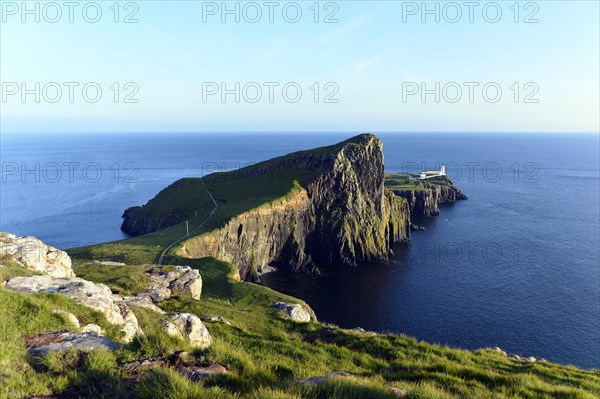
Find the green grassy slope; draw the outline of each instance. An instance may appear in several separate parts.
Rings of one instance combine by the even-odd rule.
[[[210,258],[194,260],[170,257],[168,263],[186,263],[199,270],[205,282],[201,300],[174,297],[161,305],[165,310],[190,312],[201,316],[208,315],[223,316],[232,324],[206,324],[214,340],[212,348],[192,352],[201,361],[222,363],[229,369],[228,375],[214,376],[202,383],[192,383],[170,370],[159,369],[146,376],[140,383],[129,382],[118,370],[118,364],[130,360],[162,357],[179,350],[191,350],[185,342],[167,336],[160,328],[161,315],[145,309],[133,308],[146,335],[111,354],[100,353],[83,360],[74,354],[50,359],[47,370],[36,372],[29,366],[24,356],[23,338],[35,331],[54,331],[68,328],[60,318],[50,313],[51,309],[62,308],[107,327],[101,316],[57,295],[31,295],[12,293],[0,288],[0,301],[8,305],[1,307],[3,326],[8,326],[9,341],[0,344],[1,379],[0,398],[8,398],[65,392],[101,397],[192,398],[392,398],[389,387],[400,387],[407,390],[411,398],[597,398],[600,393],[600,371],[590,371],[543,362],[530,363],[514,360],[492,350],[464,351],[420,342],[406,336],[355,332],[320,323],[298,325],[282,317],[269,304],[275,300],[298,301],[257,284],[237,282],[232,278],[233,266]],[[110,266],[96,264],[85,266],[98,268],[86,277],[105,283],[122,292],[131,290],[130,283],[122,278],[124,270],[131,267],[134,276],[139,266]],[[352,373],[351,378],[333,380],[320,386],[304,387],[293,384],[294,381],[335,371]]]

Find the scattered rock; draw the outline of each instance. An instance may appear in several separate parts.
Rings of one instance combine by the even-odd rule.
[[[71,260],[67,253],[51,246],[48,246],[38,239],[32,236],[20,237],[8,233],[0,232],[0,257],[8,257],[14,260],[27,269],[36,272],[56,277],[74,277],[75,275],[72,269]]]
[[[200,319],[195,315],[188,313],[171,313],[166,315],[171,319],[172,323],[168,323],[174,325],[180,334],[188,340],[193,347],[203,349],[208,347],[212,344],[212,339],[208,331]],[[168,334],[170,329],[172,331],[171,325],[166,328],[164,323],[163,327]]]
[[[80,325],[79,321],[76,316],[69,312],[57,309],[54,309],[51,313],[56,314],[62,317],[72,329],[79,329]]]
[[[177,338],[183,339],[183,337],[181,333],[175,325],[168,321],[164,320],[160,323],[165,332],[170,336]]]
[[[507,353],[499,347],[495,347],[494,350],[499,353],[505,356],[507,356]]]
[[[94,263],[97,263],[108,266],[126,266],[126,264],[122,262],[106,261],[101,261],[95,260]]]
[[[425,227],[421,226],[416,226],[418,225],[411,224],[410,227],[411,231],[425,231]]]
[[[198,382],[203,380],[212,375],[223,374],[228,373],[228,370],[220,364],[216,363],[199,363],[189,352],[181,351],[161,359],[149,359],[124,363],[118,367],[128,379],[138,381],[150,370],[156,368],[172,368],[182,375],[194,382]]]
[[[205,322],[216,323],[220,323],[228,325],[231,325],[231,323],[221,316],[212,316],[208,315],[201,318],[201,320]]]
[[[26,344],[29,348],[28,353],[34,363],[38,362],[52,352],[61,352],[70,349],[75,349],[84,352],[89,352],[101,349],[112,351],[120,347],[120,344],[102,336],[99,336],[93,333],[83,333],[63,332],[61,333],[52,333],[39,335],[27,340]]]
[[[97,335],[103,335],[105,334],[103,329],[99,326],[95,324],[90,323],[81,328],[81,332],[84,332],[93,333]]]
[[[333,378],[343,378],[350,377],[351,374],[344,372],[333,372],[323,376],[312,377],[304,380],[295,382],[294,384],[303,386],[320,384]]]
[[[181,367],[177,369],[178,372],[192,381],[195,382],[203,381],[203,380],[212,375],[223,374],[227,374],[228,370],[223,366],[217,363],[204,367]]]
[[[525,359],[527,362],[532,363],[536,362],[538,360],[534,357],[529,357]]]
[[[138,381],[149,371],[154,368],[162,367],[166,365],[166,361],[161,359],[157,360],[147,359],[145,360],[137,361],[121,364],[119,368],[127,378],[131,380]]]
[[[521,357],[518,355],[514,355],[513,358],[517,360],[521,360]]]
[[[152,300],[156,303],[162,302],[163,301],[171,297],[172,293],[170,289],[167,288],[160,285],[150,283],[149,288],[148,287],[148,292]]]
[[[149,267],[147,271],[151,273],[150,279],[149,294],[154,302],[161,302],[173,295],[178,295],[190,297],[194,299],[200,299],[202,287],[202,280],[198,271],[190,268],[189,266],[178,266],[174,272],[161,272],[159,268],[155,267]]]
[[[44,292],[62,294],[73,299],[79,303],[103,313],[109,322],[122,327],[123,339],[124,342],[130,342],[136,334],[144,335],[138,324],[136,316],[127,306],[121,297],[113,294],[109,288],[103,284],[98,284],[79,278],[57,278],[46,275],[42,276],[16,277],[9,280],[6,285],[6,289],[20,292],[31,293]]]
[[[169,357],[169,360],[173,365],[178,366],[185,366],[187,367],[196,365],[196,360],[193,355],[188,352],[184,351],[178,351],[180,352],[176,352]]]
[[[194,299],[200,299],[202,287],[202,280],[198,271],[194,270],[187,266],[177,267],[178,272],[182,273],[180,277],[176,278],[170,285],[169,287],[174,295],[178,295],[190,297]]]
[[[364,329],[361,327],[356,327],[354,328],[345,330],[347,331],[356,333],[360,333],[361,335],[370,336],[376,336],[379,334],[377,333],[372,331],[368,331]]]
[[[153,303],[150,294],[139,294],[132,297],[123,297],[124,302],[128,306],[134,306],[149,309],[158,313],[163,314],[165,312]]]
[[[387,388],[389,392],[397,397],[405,397],[409,395],[409,393],[405,390],[400,388],[394,387],[387,387]]]
[[[295,322],[302,323],[306,323],[311,320],[311,316],[300,304],[296,303],[292,303],[274,302],[271,306],[278,309],[282,311],[287,315]]]

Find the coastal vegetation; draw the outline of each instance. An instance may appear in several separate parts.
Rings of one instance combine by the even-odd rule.
[[[543,361],[529,362],[513,358],[493,349],[483,349],[471,352],[423,342],[402,335],[384,334],[347,330],[323,323],[298,324],[282,317],[268,305],[275,300],[298,301],[257,284],[235,281],[233,265],[212,259],[193,260],[170,257],[169,263],[186,262],[200,271],[206,288],[200,301],[176,296],[161,305],[166,311],[183,311],[201,315],[221,315],[231,324],[208,324],[214,343],[208,350],[194,350],[183,341],[172,338],[159,328],[162,316],[147,309],[133,308],[145,335],[111,353],[99,351],[86,355],[67,353],[47,358],[41,371],[34,369],[28,362],[25,343],[31,335],[42,332],[69,330],[69,324],[51,311],[58,308],[75,314],[79,319],[99,324],[114,338],[116,334],[100,314],[59,295],[14,293],[0,288],[3,336],[0,346],[1,379],[0,398],[10,398],[64,393],[64,397],[221,398],[395,398],[391,386],[407,391],[407,398],[596,398],[600,393],[600,371],[579,369]],[[128,378],[119,366],[135,360],[162,358],[186,349],[201,362],[217,362],[227,367],[228,373],[208,378],[202,383],[193,382],[170,369],[156,368],[137,381]],[[128,283],[121,279],[122,273],[131,269],[133,276],[138,266],[110,266],[97,264],[96,281],[107,283],[124,292],[130,289]],[[340,377],[315,385],[298,385],[296,381],[327,374],[333,371],[350,373],[351,377]]]
[[[108,398],[276,398],[289,399],[312,398],[395,398],[552,399],[590,399],[600,397],[600,370],[584,370],[535,358],[519,358],[494,347],[471,351],[420,341],[404,335],[347,329],[316,320],[317,316],[305,302],[249,281],[241,281],[240,266],[213,256],[189,257],[182,252],[187,240],[166,254],[163,267],[155,264],[164,249],[185,234],[185,219],[192,231],[213,212],[212,194],[219,208],[188,240],[222,232],[234,220],[257,210],[256,219],[265,224],[283,204],[295,204],[308,189],[342,202],[327,203],[333,208],[353,205],[345,212],[365,215],[365,190],[354,189],[352,199],[327,195],[339,185],[308,186],[330,170],[314,166],[325,159],[334,161],[337,172],[330,175],[350,185],[363,180],[379,191],[382,208],[391,207],[387,218],[404,218],[401,225],[378,221],[376,234],[367,232],[363,241],[352,241],[356,235],[340,243],[358,242],[377,250],[376,240],[392,240],[396,231],[410,222],[409,212],[435,213],[437,201],[453,201],[465,196],[446,179],[418,182],[399,174],[386,176],[384,189],[383,164],[375,164],[377,173],[356,167],[366,160],[380,162],[361,150],[369,145],[374,154],[381,150],[372,135],[362,135],[336,145],[277,158],[242,169],[184,181],[166,188],[147,204],[133,209],[138,217],[176,220],[172,226],[125,240],[68,250],[70,258],[61,271],[67,274],[71,268],[80,279],[65,277],[61,284],[73,283],[100,288],[105,284],[122,311],[132,310],[140,331],[128,341],[123,339],[122,330],[103,312],[84,305],[89,298],[85,291],[68,296],[55,289],[17,291],[13,278],[44,274],[26,269],[13,255],[0,258],[0,329],[0,399],[48,396],[63,398],[91,397]],[[75,351],[55,351],[36,363],[28,351],[42,337],[65,331],[82,332],[65,314],[72,314],[80,325],[94,324],[109,339],[123,344],[111,350]],[[199,347],[186,337],[170,334],[167,327],[175,315],[189,315],[203,320],[211,338],[210,346]],[[199,285],[188,295],[176,290],[151,303],[148,298],[161,290],[157,285],[171,275],[175,278]],[[361,230],[354,220],[337,211],[328,215],[327,228],[343,226],[337,232],[350,235],[350,230]],[[182,364],[225,369],[196,381],[183,371]],[[299,322],[272,304],[295,304],[310,314],[309,322]],[[256,270],[261,248],[245,248]],[[301,238],[296,231],[281,223],[289,219],[275,219],[292,239]],[[428,198],[435,203],[426,208],[418,203]],[[352,255],[365,250],[357,244]],[[232,235],[242,236],[235,224]],[[292,248],[297,249],[300,243],[291,241]],[[348,155],[339,153],[349,145]]]

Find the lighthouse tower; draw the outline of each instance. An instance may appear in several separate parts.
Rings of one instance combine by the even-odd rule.
[[[445,164],[442,164],[441,167],[439,175],[442,176],[446,176],[446,169]]]

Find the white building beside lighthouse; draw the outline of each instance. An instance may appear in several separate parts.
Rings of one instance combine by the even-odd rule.
[[[445,164],[442,164],[440,170],[429,170],[423,171],[420,173],[419,180],[423,180],[436,177],[445,176],[446,176],[446,169]]]

